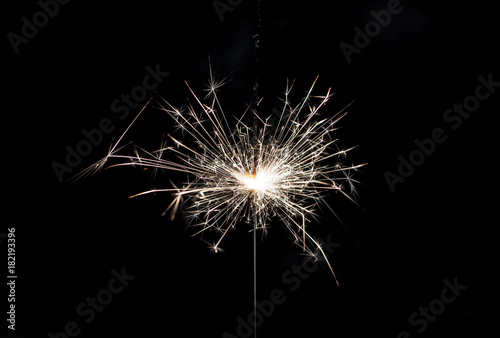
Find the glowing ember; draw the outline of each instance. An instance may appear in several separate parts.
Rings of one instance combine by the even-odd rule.
[[[212,249],[217,252],[222,250],[219,245],[226,233],[242,221],[256,224],[255,229],[264,230],[272,218],[281,221],[294,237],[296,243],[314,257],[320,252],[333,274],[332,269],[320,245],[306,230],[306,224],[322,201],[325,193],[332,190],[340,192],[351,200],[355,194],[352,173],[363,165],[345,165],[343,159],[351,148],[340,150],[336,144],[337,140],[330,136],[336,128],[335,124],[344,115],[340,113],[328,119],[313,121],[318,111],[331,97],[329,90],[324,96],[311,96],[315,81],[303,99],[295,106],[288,99],[292,87],[287,85],[280,117],[271,131],[269,123],[270,117],[265,119],[255,116],[261,122],[259,129],[251,128],[244,124],[242,117],[232,126],[228,123],[216,93],[222,83],[211,78],[205,104],[188,87],[198,105],[187,104],[186,110],[179,109],[162,99],[157,103],[175,122],[176,129],[181,131],[185,141],[181,141],[169,135],[169,143],[164,141],[156,151],[146,151],[136,145],[129,154],[117,154],[127,146],[118,147],[130,126],[110,150],[107,156],[81,174],[100,170],[109,159],[116,159],[121,162],[115,165],[130,165],[177,171],[187,175],[186,183],[179,187],[172,183],[173,188],[156,189],[143,192],[131,197],[160,191],[174,193],[175,198],[167,209],[173,218],[182,204],[191,226],[200,226],[199,234],[211,228],[221,234]],[[177,161],[171,160],[173,154],[177,157]],[[313,243],[313,249],[309,249],[308,243]],[[136,121],[144,108],[131,124]]]

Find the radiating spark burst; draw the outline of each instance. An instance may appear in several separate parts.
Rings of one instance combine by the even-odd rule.
[[[344,110],[330,118],[314,121],[319,109],[324,106],[331,96],[330,90],[323,96],[312,96],[317,77],[303,99],[294,106],[289,99],[293,84],[287,83],[280,115],[276,125],[269,125],[270,117],[262,119],[249,106],[241,118],[231,128],[216,93],[225,81],[216,81],[211,72],[208,92],[202,102],[185,82],[194,99],[195,105],[188,103],[186,110],[178,109],[162,98],[158,100],[159,108],[171,116],[186,142],[169,135],[170,145],[163,141],[159,149],[150,152],[135,146],[132,155],[118,154],[125,146],[117,147],[129,129],[143,111],[145,106],[103,159],[87,169],[83,173],[101,169],[108,160],[115,159],[121,161],[111,166],[131,165],[176,171],[187,174],[189,180],[179,188],[172,182],[173,188],[147,190],[131,197],[158,192],[173,192],[174,198],[163,214],[169,211],[172,220],[181,206],[185,206],[189,225],[202,227],[195,235],[211,229],[220,232],[220,238],[210,246],[214,252],[222,251],[220,244],[225,235],[241,221],[256,222],[255,229],[265,230],[273,218],[281,221],[291,233],[296,244],[313,257],[317,257],[319,251],[335,277],[333,270],[319,242],[306,231],[306,226],[322,202],[325,193],[332,190],[340,192],[353,201],[355,194],[352,173],[363,165],[344,165],[340,158],[353,148],[340,150],[331,136],[337,121],[346,114]],[[248,112],[252,112],[260,127],[250,127],[242,121]],[[173,161],[165,157],[166,153],[176,154],[177,160]]]

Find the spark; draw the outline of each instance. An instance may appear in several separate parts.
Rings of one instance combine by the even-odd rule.
[[[320,253],[338,283],[331,265],[319,243],[306,229],[328,192],[337,191],[355,202],[355,194],[353,172],[365,164],[346,166],[342,160],[351,149],[339,149],[332,135],[337,128],[336,124],[346,113],[345,108],[330,118],[317,119],[318,112],[332,96],[329,89],[325,95],[312,95],[317,79],[295,106],[290,98],[293,84],[287,82],[278,121],[270,124],[271,116],[264,119],[248,106],[243,115],[231,125],[227,119],[217,93],[227,80],[216,81],[210,69],[210,77],[207,93],[201,101],[186,81],[193,102],[188,101],[184,109],[177,108],[161,97],[156,100],[158,107],[173,119],[175,129],[181,132],[181,139],[168,135],[157,150],[148,151],[136,146],[128,154],[122,153],[130,143],[119,146],[127,132],[139,116],[136,117],[103,159],[85,170],[83,174],[99,170],[110,160],[119,161],[111,167],[131,165],[154,169],[154,174],[159,169],[179,172],[187,175],[187,181],[179,186],[171,182],[173,188],[153,189],[130,196],[134,197],[157,192],[170,192],[174,198],[163,214],[170,212],[171,219],[182,209],[190,226],[200,228],[194,235],[210,230],[220,234],[217,240],[210,244],[211,251],[222,252],[220,244],[228,232],[243,222],[257,222],[255,229],[266,231],[270,223],[277,220],[284,224],[294,238],[294,242],[316,259]],[[247,114],[260,122],[257,129],[244,123]]]

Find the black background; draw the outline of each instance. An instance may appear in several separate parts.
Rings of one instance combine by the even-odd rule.
[[[299,250],[291,245],[290,236],[280,224],[273,224],[266,239],[258,244],[258,299],[267,299],[272,289],[282,289],[287,299],[258,329],[259,337],[355,337],[374,336],[395,337],[404,329],[413,337],[482,336],[488,330],[497,287],[494,282],[496,231],[496,138],[499,92],[494,93],[454,131],[443,120],[443,112],[474,92],[480,75],[500,81],[498,62],[498,19],[493,4],[418,0],[402,2],[404,9],[348,64],[338,45],[343,41],[353,45],[354,26],[362,27],[372,19],[369,11],[386,9],[387,1],[311,2],[262,1],[262,20],[260,76],[262,96],[273,103],[283,92],[287,78],[296,79],[295,90],[306,90],[318,74],[317,94],[324,94],[330,86],[336,94],[321,113],[327,117],[354,100],[338,134],[342,146],[360,145],[349,157],[355,163],[369,162],[358,174],[359,207],[334,194],[327,201],[343,221],[345,228],[326,208],[310,232],[324,239],[329,235],[341,245],[330,258],[342,285],[339,289],[323,265],[292,292],[281,275],[303,260]],[[58,14],[15,54],[6,36],[10,32],[20,33],[23,16],[30,17],[41,9],[35,0],[3,5],[3,114],[2,118],[3,228],[15,227],[17,243],[16,332],[11,332],[2,318],[2,334],[40,338],[63,330],[66,323],[75,320],[81,329],[79,337],[150,336],[222,337],[226,330],[236,336],[237,316],[246,318],[252,310],[252,237],[245,223],[223,241],[224,254],[210,253],[206,244],[178,219],[173,222],[160,215],[172,198],[166,193],[128,200],[129,196],[152,187],[168,187],[169,173],[158,175],[156,181],[136,168],[108,170],[75,183],[59,182],[51,166],[54,161],[64,162],[66,145],[75,146],[82,138],[81,129],[94,129],[105,116],[112,119],[116,127],[77,169],[81,169],[101,158],[139,110],[120,122],[110,108],[110,103],[142,82],[147,64],[171,73],[156,91],[178,105],[187,94],[183,79],[200,91],[208,79],[208,55],[215,73],[232,79],[223,90],[227,114],[239,115],[251,100],[256,69],[252,38],[255,27],[255,2],[245,0],[220,20],[211,2],[122,1],[74,2],[61,6]],[[413,174],[392,193],[384,178],[384,171],[397,172],[399,154],[405,157],[416,148],[413,140],[428,138],[434,128],[443,128],[448,136]],[[88,325],[75,311],[77,306],[107,286],[112,269],[124,269],[136,278]],[[440,295],[445,279],[469,286],[422,334],[407,322],[410,315]],[[146,117],[133,132],[156,146],[172,124],[149,125]],[[7,287],[0,296],[1,313],[8,311]]]

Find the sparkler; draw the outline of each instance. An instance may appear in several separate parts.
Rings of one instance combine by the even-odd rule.
[[[125,150],[130,148],[130,144],[121,145],[125,135],[152,100],[145,105],[104,158],[83,171],[80,176],[100,170],[111,160],[119,161],[110,167],[130,165],[169,170],[187,174],[187,180],[179,187],[171,181],[173,188],[153,189],[136,194],[131,197],[160,192],[171,192],[174,197],[163,214],[170,212],[170,219],[174,218],[180,207],[184,207],[189,225],[200,229],[194,235],[215,229],[220,235],[210,248],[216,252],[222,251],[220,244],[227,233],[243,221],[253,225],[254,237],[257,229],[266,232],[269,223],[276,219],[284,224],[302,250],[316,258],[324,259],[338,284],[334,271],[320,244],[306,229],[310,219],[317,216],[316,211],[329,191],[338,191],[354,202],[355,196],[353,172],[363,165],[344,165],[340,159],[353,148],[340,150],[331,135],[337,128],[336,124],[346,113],[344,109],[331,118],[316,120],[318,110],[323,107],[332,95],[329,89],[325,95],[319,96],[312,95],[317,77],[303,99],[294,105],[290,100],[293,83],[287,83],[277,125],[270,124],[270,117],[263,119],[249,106],[232,127],[227,119],[217,93],[226,80],[216,81],[210,69],[210,80],[206,96],[201,100],[186,82],[193,99],[193,105],[189,101],[185,109],[176,108],[163,98],[157,99],[158,108],[168,114],[175,122],[175,127],[184,135],[182,140],[169,134],[167,139],[157,150],[149,151],[136,146],[126,155]],[[253,114],[257,122],[252,128],[243,122],[247,114]],[[178,160],[173,160],[165,154],[174,155]]]

